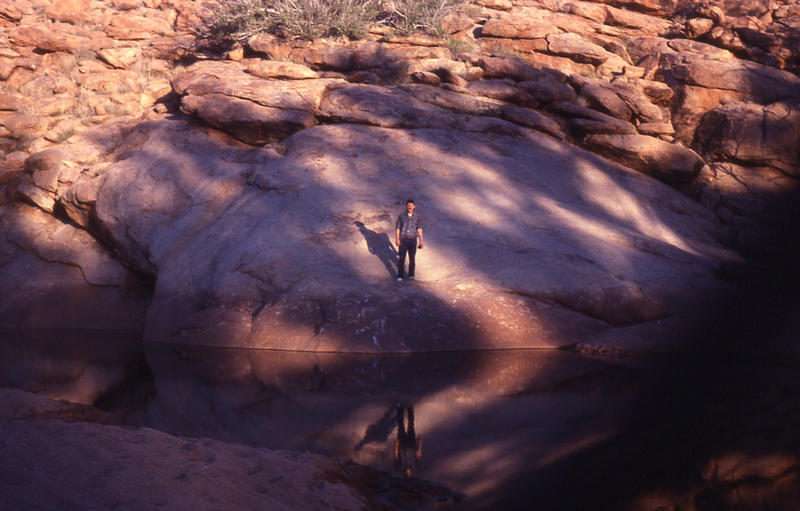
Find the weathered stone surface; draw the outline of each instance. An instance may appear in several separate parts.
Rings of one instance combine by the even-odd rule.
[[[7,128],[10,134],[13,138],[20,139],[24,137],[34,137],[43,135],[46,130],[46,124],[42,118],[34,115],[14,113],[0,119],[0,124]]]
[[[71,25],[59,23],[40,23],[17,27],[9,32],[9,37],[12,42],[18,45],[25,46],[31,46],[46,51],[58,51],[71,52],[88,45],[88,42],[83,38],[75,34],[75,30]]]
[[[777,202],[789,191],[797,187],[797,180],[774,168],[753,166],[748,167],[728,162],[713,162],[700,172],[696,185],[698,200],[711,209],[719,211],[723,209],[735,216],[753,220],[764,220],[765,202]],[[731,217],[726,219],[735,223],[735,219]]]
[[[433,72],[421,71],[417,71],[409,73],[409,78],[415,83],[437,86],[437,87],[442,85],[442,81],[440,77]]]
[[[502,11],[507,11],[512,9],[513,4],[512,0],[476,0],[475,4],[476,3],[485,7]]]
[[[731,103],[716,108],[706,113],[695,132],[696,142],[701,150],[720,159],[756,166],[771,166],[800,177],[800,153],[797,149],[800,145],[800,133],[797,128],[800,124],[800,109],[796,103],[779,102],[765,106],[749,103]]]
[[[578,77],[574,77],[570,82],[579,88],[579,93],[580,97],[595,109],[606,112],[614,117],[627,121],[631,120],[633,113],[631,109],[610,87],[606,87]]]
[[[506,38],[485,36],[478,39],[478,44],[483,53],[494,54],[521,54],[527,56],[539,54],[537,52],[547,52],[547,42],[544,38],[538,39],[510,39]]]
[[[522,88],[516,86],[515,81],[507,80],[483,80],[471,82],[468,87],[469,93],[479,96],[487,97],[501,100],[524,105],[530,105],[535,102],[533,96]]]
[[[558,123],[543,113],[527,108],[523,108],[510,105],[504,105],[502,109],[502,118],[512,122],[552,136],[557,139],[562,140],[566,139],[566,135]]]
[[[8,58],[4,57],[0,57],[0,80],[6,81],[10,77],[16,66],[12,60]]]
[[[91,4],[91,0],[56,0],[45,8],[45,13],[48,18],[56,21],[76,24],[87,21]]]
[[[695,135],[695,130],[706,113],[711,110],[723,104],[739,102],[748,102],[750,95],[736,91],[715,89],[687,85],[679,88],[680,93],[676,98],[673,119],[673,123],[676,129],[676,136],[685,144],[693,144]]]
[[[668,35],[675,25],[666,19],[633,11],[628,9],[623,9],[611,6],[607,6],[607,16],[605,22],[611,25],[615,25],[637,29],[643,35],[652,35],[663,36]]]
[[[263,60],[249,63],[246,68],[248,73],[261,78],[292,79],[308,79],[319,78],[319,74],[304,65],[286,62]]]
[[[560,33],[547,36],[548,50],[554,53],[568,56],[573,59],[596,64],[601,64],[612,58],[619,59],[618,56],[606,50],[602,47],[587,40],[575,33]]]
[[[109,23],[105,30],[110,38],[122,40],[143,40],[155,36],[161,36],[175,33],[168,20],[161,17],[146,17],[138,15],[126,14],[116,14],[111,16]]]
[[[597,134],[587,136],[584,140],[584,144],[593,150],[629,167],[669,182],[686,182],[696,177],[705,163],[702,158],[689,148],[644,135]]]
[[[5,155],[4,163],[8,166],[15,169],[20,169],[24,168],[26,161],[29,155],[22,151],[14,151]]]
[[[547,103],[563,101],[572,101],[576,99],[577,95],[574,89],[551,74],[546,72],[541,72],[537,76],[533,76],[528,79],[518,82],[517,86],[525,91],[532,96],[535,100],[543,103]]]
[[[22,101],[22,97],[16,94],[0,93],[0,111],[15,111]]]
[[[556,112],[563,114],[572,126],[578,128],[579,132],[583,134],[588,133],[605,133],[628,134],[636,133],[636,129],[630,122],[605,114],[593,109],[573,103],[565,102],[560,102],[552,105],[551,109]]]
[[[136,137],[149,151],[133,154],[109,168],[96,200],[97,219],[126,259],[158,276],[155,301],[147,328],[147,339],[188,342],[324,350],[413,350],[422,348],[399,330],[392,309],[414,307],[424,312],[414,324],[403,323],[403,332],[425,328],[425,349],[451,349],[456,338],[463,349],[464,327],[480,333],[478,344],[496,346],[559,344],[553,330],[532,318],[556,314],[536,300],[545,300],[614,323],[636,322],[659,316],[678,304],[670,298],[695,287],[700,274],[712,280],[714,262],[725,253],[705,233],[713,224],[703,209],[662,185],[579,151],[579,166],[562,155],[573,150],[546,137],[511,137],[444,130],[403,130],[341,125],[307,129],[287,139],[283,156],[266,149],[236,149],[173,120],[141,127]],[[435,223],[426,232],[427,248],[420,254],[419,287],[398,290],[391,282],[382,254],[391,247],[366,247],[392,228],[394,191],[372,184],[386,180],[424,180],[429,194],[449,197],[441,203],[428,199],[424,204]],[[351,104],[348,112],[359,112],[374,86],[350,85],[330,92],[354,93],[361,103]],[[462,238],[493,253],[486,259],[450,251]],[[634,200],[637,213],[621,209],[605,215],[605,228],[591,220],[609,203],[616,207]],[[387,113],[401,104],[415,105],[413,98],[398,95],[394,104],[385,94],[374,99]],[[524,208],[512,202],[495,202],[494,213],[479,206],[495,194],[524,201]],[[674,277],[688,263],[698,271],[690,282]],[[577,170],[591,186],[566,186]],[[663,208],[639,222],[640,208]],[[327,210],[346,192],[348,205]],[[566,232],[574,232],[584,248],[567,241]],[[377,235],[365,239],[355,221]],[[636,249],[639,238],[650,240],[647,251]],[[420,114],[438,111],[431,105],[419,104]],[[175,147],[193,148],[187,154],[175,153]],[[497,304],[479,315],[482,303]],[[570,271],[552,271],[564,265],[575,265]],[[638,264],[615,265],[621,258]],[[540,162],[535,173],[530,172],[531,162]],[[577,249],[585,255],[570,258]]]
[[[249,100],[213,93],[197,96],[187,96],[182,99],[181,108],[185,113],[196,115],[209,124],[218,128],[249,144],[260,145],[281,140],[300,130],[308,128],[316,124],[313,113],[305,110],[264,106]]]
[[[246,99],[267,107],[312,111],[319,105],[326,87],[341,81],[332,79],[304,80],[293,82],[289,88],[284,82],[262,79],[246,73],[240,64],[233,62],[209,62],[196,63],[172,80],[173,89],[180,95],[199,96],[210,94],[218,94]]]
[[[518,14],[509,13],[508,15],[492,17],[485,23],[482,32],[483,36],[514,39],[542,39],[550,34],[562,32],[561,30],[554,26],[547,20],[540,18],[522,16]]]
[[[17,1],[5,3],[0,7],[0,16],[12,21],[20,21],[24,16],[32,13],[33,7],[29,2],[25,1]]]
[[[451,73],[460,75],[466,73],[467,67],[464,62],[448,59],[421,59],[409,63],[408,68],[408,74],[421,71],[434,72],[434,73],[441,69],[447,70]]]
[[[697,53],[682,52],[673,54],[666,54],[661,58],[662,73],[668,79],[680,83],[712,89],[728,90],[746,94],[763,102],[770,102],[800,96],[800,77],[791,73],[752,62],[740,60],[720,60]]]
[[[391,89],[369,85],[333,86],[325,95],[320,107],[320,114],[328,119],[340,122],[354,122],[386,127],[430,127],[432,123],[442,122],[448,113],[441,108],[414,98],[400,89]]]
[[[655,14],[668,14],[674,12],[674,10],[678,5],[677,0],[612,0],[611,5],[624,6],[636,11]]]
[[[692,38],[697,38],[711,31],[714,24],[713,20],[706,18],[691,18],[686,23],[686,28],[688,35]]]
[[[145,301],[144,296],[128,290],[138,280],[86,232],[64,223],[38,209],[19,204],[3,207],[0,231],[6,246],[15,248],[2,259],[2,277],[0,283],[4,296],[15,296],[15,300],[3,300],[0,304],[2,327],[7,328],[67,328],[140,330],[144,323]]]
[[[119,47],[117,48],[110,48],[102,49],[96,53],[101,59],[113,67],[119,69],[128,69],[143,57],[141,49],[137,47]]]
[[[332,509],[354,511],[368,508],[366,493],[359,488],[392,486],[393,476],[308,452],[273,450],[213,440],[178,436],[147,428],[135,428],[110,425],[111,419],[95,408],[48,400],[32,394],[2,389],[0,415],[0,434],[15,441],[8,442],[0,470],[15,475],[7,480],[15,482],[4,493],[4,504],[13,509],[34,509],[46,503],[81,502],[83,506],[102,508],[114,507],[126,511],[142,508],[168,507],[174,509],[203,508],[210,502],[220,502],[237,509],[267,508],[276,511],[288,511],[298,509]],[[46,473],[48,481],[33,492],[28,491],[28,483],[40,480]],[[188,486],[176,487],[172,482],[176,477],[192,481]],[[360,481],[350,474],[359,471],[372,474]],[[85,373],[101,378],[102,372],[87,366]],[[436,505],[436,497],[429,495],[421,498],[431,506]],[[193,488],[195,484],[207,489],[200,493]],[[12,462],[20,459],[30,460],[23,464]],[[403,480],[393,483],[402,487]],[[432,484],[420,483],[420,488]]]

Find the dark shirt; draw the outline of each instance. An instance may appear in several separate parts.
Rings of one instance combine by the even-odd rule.
[[[399,229],[401,237],[417,237],[417,229],[422,229],[422,221],[419,215],[415,213],[410,217],[405,211],[398,216],[396,223],[396,229]]]

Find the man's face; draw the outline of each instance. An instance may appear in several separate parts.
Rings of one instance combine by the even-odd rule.
[[[413,213],[415,209],[415,204],[413,203],[407,203],[406,206],[407,212],[409,215],[413,214]]]

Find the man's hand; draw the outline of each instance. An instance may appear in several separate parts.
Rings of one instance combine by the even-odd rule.
[[[418,248],[421,249],[424,247],[424,243],[421,239],[418,245]]]
[[[395,242],[396,246],[400,247],[400,239],[398,238],[396,238]]]

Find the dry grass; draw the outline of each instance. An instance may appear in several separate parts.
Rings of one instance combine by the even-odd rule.
[[[340,36],[352,39],[361,39],[366,35],[370,27],[376,24],[385,24],[404,34],[420,31],[437,35],[444,35],[441,26],[444,15],[459,7],[465,0],[223,0],[221,6],[206,17],[207,21],[200,33],[207,38],[243,41],[256,34],[269,33],[288,38],[316,39],[321,37]]]

